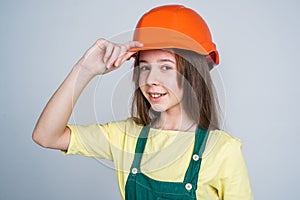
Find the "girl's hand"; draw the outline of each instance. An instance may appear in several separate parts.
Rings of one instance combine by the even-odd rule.
[[[130,41],[126,43],[122,44],[116,44],[104,39],[98,39],[95,43],[91,48],[87,50],[83,57],[78,61],[77,65],[89,71],[93,76],[103,74],[118,68],[129,58],[135,53],[128,51],[133,48],[141,47],[144,45],[136,41]]]

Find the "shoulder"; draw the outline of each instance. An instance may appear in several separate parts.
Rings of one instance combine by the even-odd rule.
[[[112,121],[105,124],[102,125],[104,125],[112,127],[128,128],[137,128],[142,127],[142,126],[136,123],[133,119],[134,118],[128,118],[123,120],[117,121]]]
[[[102,129],[103,129],[112,133],[117,133],[129,134],[127,133],[133,134],[140,131],[143,126],[138,124],[131,118],[127,118],[127,119],[119,121],[112,121],[105,124],[100,125]]]
[[[207,156],[211,154],[222,154],[223,156],[226,154],[230,154],[234,151],[240,151],[242,147],[242,141],[238,138],[234,137],[228,133],[222,130],[211,130],[206,145],[205,151],[204,153],[204,157]]]
[[[224,145],[234,145],[241,146],[242,142],[239,138],[233,136],[227,132],[222,130],[215,130],[211,132],[211,135],[216,137],[218,138],[218,142]]]

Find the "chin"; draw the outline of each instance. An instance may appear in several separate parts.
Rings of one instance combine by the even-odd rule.
[[[156,112],[162,112],[166,111],[165,107],[161,106],[163,105],[157,104],[155,104],[151,106],[152,110],[154,110]]]

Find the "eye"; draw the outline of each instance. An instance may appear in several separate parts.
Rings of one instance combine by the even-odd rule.
[[[160,68],[164,71],[165,71],[173,69],[172,67],[165,65],[164,65]]]
[[[150,70],[150,67],[146,65],[142,66],[139,66],[140,71],[145,71]]]

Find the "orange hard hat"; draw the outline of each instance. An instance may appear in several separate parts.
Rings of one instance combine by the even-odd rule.
[[[213,43],[210,31],[207,25],[201,16],[193,10],[180,5],[167,5],[163,6],[157,7],[144,14],[138,22],[135,29],[133,39],[134,41],[138,41],[144,44],[144,46],[140,48],[136,48],[131,51],[134,51],[156,49],[172,48],[176,48],[194,51],[202,55],[209,55],[209,60],[213,65],[217,65],[219,62],[219,55],[215,44]]]

